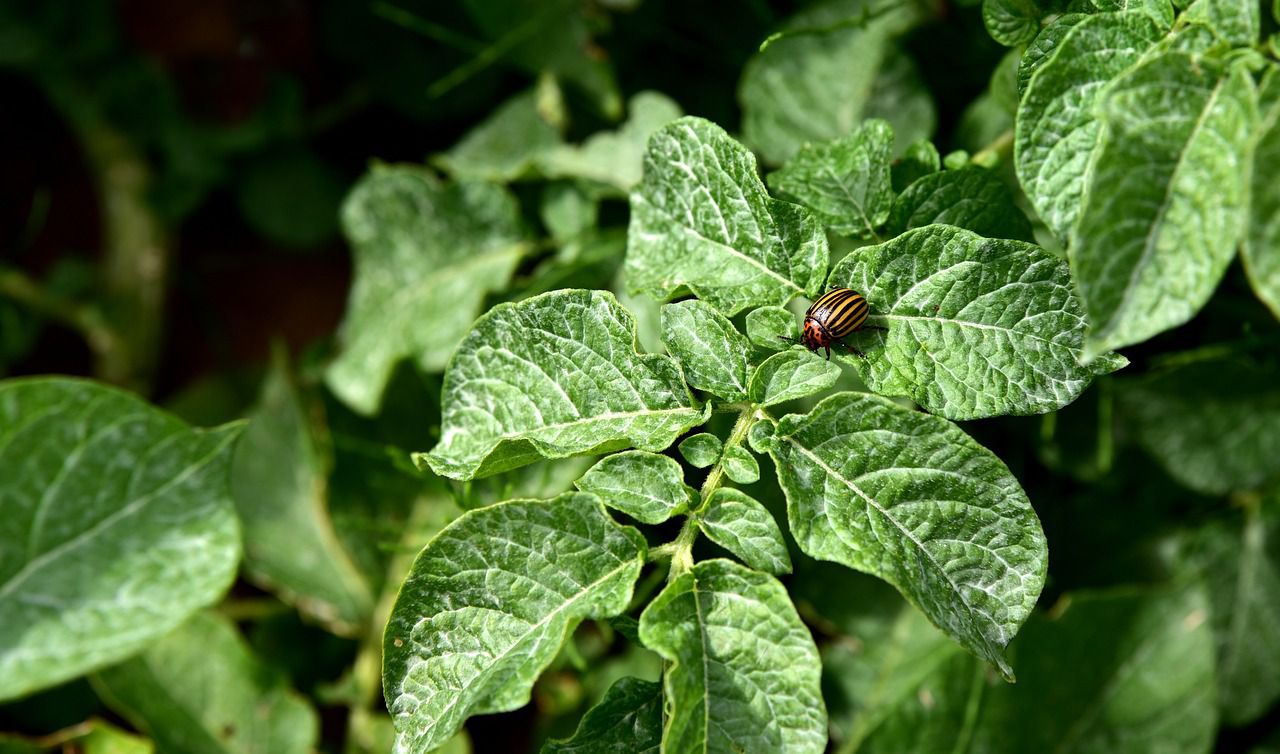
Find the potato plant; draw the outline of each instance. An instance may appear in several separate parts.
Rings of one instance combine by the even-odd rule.
[[[731,753],[1280,751],[1280,123],[1279,9],[1251,0],[997,0],[951,5],[822,0],[781,19],[735,72],[740,120],[720,123],[661,91],[622,88],[604,57],[581,53],[599,15],[644,14],[631,3],[470,3],[472,18],[532,81],[426,163],[374,163],[346,194],[339,217],[355,266],[343,321],[327,345],[294,361],[278,349],[244,418],[204,429],[105,381],[43,375],[0,382],[0,712],[60,704],[68,682],[91,699],[86,723],[53,736],[0,735],[0,752],[74,745],[97,751],[268,752],[482,751]],[[1004,50],[971,102],[932,89],[916,35],[962,21]],[[870,317],[825,356],[798,338],[807,305],[837,286],[865,296]],[[320,681],[304,670],[329,650],[340,658]],[[557,18],[554,34],[532,40],[521,30],[545,17]]]

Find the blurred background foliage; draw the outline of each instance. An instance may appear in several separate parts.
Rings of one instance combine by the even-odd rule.
[[[376,411],[354,410],[324,385],[353,276],[352,254],[339,229],[342,199],[374,162],[429,164],[442,175],[510,183],[529,242],[507,285],[483,293],[483,306],[567,286],[617,288],[627,216],[625,190],[638,176],[638,153],[625,150],[643,114],[687,112],[723,124],[775,167],[806,138],[830,138],[874,115],[894,124],[900,151],[917,139],[931,138],[941,152],[991,153],[1010,178],[1007,141],[1017,97],[1016,56],[988,37],[979,7],[969,2],[574,0],[8,0],[0,5],[3,173],[0,177],[0,376],[52,373],[92,376],[131,388],[197,425],[252,416],[258,442],[295,476],[260,481],[314,505],[317,536],[302,543],[337,563],[350,585],[333,593],[292,594],[277,587],[294,564],[255,554],[292,548],[291,532],[248,536],[244,576],[217,612],[238,625],[251,657],[230,645],[228,662],[250,663],[261,682],[245,695],[291,686],[319,712],[322,751],[385,751],[389,729],[376,664],[382,619],[413,553],[460,509],[514,496],[550,495],[569,486],[586,461],[553,462],[463,486],[423,477],[406,459],[431,445],[439,414],[439,373],[401,361]],[[1137,601],[1133,586],[1168,582],[1198,562],[1229,576],[1241,534],[1274,529],[1258,495],[1224,496],[1152,461],[1168,412],[1151,380],[1219,380],[1224,394],[1241,380],[1216,368],[1170,378],[1167,371],[1225,358],[1245,372],[1274,369],[1277,323],[1252,296],[1237,263],[1207,309],[1187,326],[1126,352],[1134,365],[1056,415],[985,420],[964,427],[1011,466],[1044,521],[1052,558],[1043,609],[1080,590],[1095,590],[1065,628],[1047,617],[1028,627],[1027,653],[1076,635],[1068,660],[1194,598],[1175,592]],[[948,713],[945,683],[983,681],[978,663],[934,633],[892,590],[867,578],[800,557],[788,586],[823,648],[835,748],[892,749],[896,729],[946,733],[945,718],[912,722],[903,699]],[[472,720],[454,751],[520,752],[572,731],[583,710],[622,674],[657,678],[657,657],[621,639],[632,627],[619,621],[584,625],[520,711]],[[147,724],[103,679],[76,682],[0,708],[0,751],[105,750]],[[1246,751],[1277,735],[1280,711],[1266,694],[1216,734],[1218,751]],[[656,349],[653,304],[623,297],[642,323],[642,343]],[[767,477],[747,490],[778,512],[784,503]],[[813,63],[814,31],[847,30]],[[1218,443],[1231,427],[1209,426],[1203,441]],[[1030,682],[1047,690],[1055,665]],[[615,132],[593,152],[589,138]]]

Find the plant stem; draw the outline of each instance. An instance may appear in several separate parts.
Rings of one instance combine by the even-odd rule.
[[[119,337],[96,307],[78,302],[49,291],[19,270],[11,269],[0,269],[0,295],[18,302],[38,314],[70,327],[80,333],[97,357],[118,347]]]
[[[1003,155],[1011,150],[1014,140],[1014,132],[1011,128],[1004,131],[985,147],[971,157],[971,162],[986,167],[991,167],[1001,159]]]

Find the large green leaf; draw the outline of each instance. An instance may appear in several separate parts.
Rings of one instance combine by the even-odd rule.
[[[575,484],[579,490],[597,495],[607,506],[620,511],[643,523],[658,524],[685,510],[695,498],[695,492],[683,482],[683,472],[678,462],[671,457],[640,451],[627,451],[606,456],[585,473]]]
[[[1280,378],[1280,370],[1232,360],[1218,360],[1195,363],[1125,383],[1118,397],[1137,439],[1176,480],[1194,490],[1212,495],[1261,487],[1280,478]]]
[[[1234,255],[1244,227],[1248,149],[1257,117],[1254,88],[1250,75],[1242,65],[1227,67],[1217,59],[1171,50],[1154,56],[1110,85],[1100,108],[1103,139],[1090,164],[1080,216],[1072,231],[1069,251],[1072,271],[1091,323],[1084,354],[1087,359],[1112,348],[1138,343],[1190,319],[1207,300]]]
[[[682,115],[680,107],[666,96],[657,92],[644,91],[633,96],[629,102],[629,118],[615,131],[598,133],[588,138],[580,145],[561,145],[539,156],[538,165],[546,176],[557,178],[580,178],[611,186],[625,193],[641,181],[644,151],[650,136],[658,129]]]
[[[533,683],[581,619],[616,616],[626,609],[646,554],[644,538],[635,530],[618,526],[609,518],[597,496],[582,493],[568,493],[549,501],[511,501],[468,512],[445,529],[420,553],[400,591],[384,636],[384,692],[397,729],[397,752],[425,753],[449,739],[470,715],[513,710],[527,703]]]
[[[429,453],[416,456],[439,474],[462,480],[519,467],[542,457],[558,457],[615,450],[632,445],[651,452],[664,449],[686,430],[704,421],[704,412],[695,407],[675,362],[666,356],[638,354],[634,349],[635,329],[633,317],[607,292],[565,289],[518,302],[498,305],[483,316],[452,358],[444,379],[442,441]]]
[[[893,199],[890,170],[894,138],[892,128],[882,120],[869,120],[846,136],[830,141],[804,144],[782,169],[768,175],[769,186],[776,192],[812,209],[823,223],[839,233],[860,238],[874,238],[878,227],[886,221]]]
[[[319,738],[319,718],[311,706],[280,677],[253,655],[229,620],[202,612],[177,630],[154,643],[138,656],[98,673],[93,679],[94,687],[111,708],[156,740],[160,754],[255,754],[262,751],[283,754],[305,754],[314,750]]]
[[[837,562],[880,577],[893,584],[932,621],[980,657],[997,665],[1006,676],[1012,673],[1002,653],[1035,604],[1044,583],[1048,549],[1040,524],[1022,489],[1003,463],[949,421],[901,407],[886,399],[865,394],[841,393],[822,401],[807,415],[788,415],[779,421],[769,447],[788,501],[788,520],[798,546],[812,557]]]
[[[1088,164],[1098,141],[1100,126],[1094,108],[1104,84],[1137,62],[1142,53],[1159,39],[1162,31],[1152,19],[1142,13],[1105,13],[1078,20],[1059,39],[1056,32],[1048,38],[1057,43],[1029,77],[1017,113],[1015,131],[1015,163],[1021,186],[1042,219],[1061,240],[1066,238],[1076,218],[1086,189]]]
[[[284,363],[276,363],[264,382],[260,401],[236,449],[232,469],[232,491],[243,526],[246,571],[249,579],[279,594],[285,600],[340,634],[360,635],[374,606],[371,590],[338,539],[328,513],[327,488],[328,463],[321,456]]]
[[[782,534],[769,511],[758,501],[734,488],[719,488],[710,496],[706,511],[697,516],[698,526],[707,537],[739,558],[752,568],[774,574],[782,574],[791,572],[791,560]]]
[[[1184,11],[1181,21],[1186,22],[1196,22],[1205,24],[1221,39],[1234,46],[1249,46],[1257,44],[1259,40],[1261,23],[1261,4],[1255,0],[1196,0]]]
[[[931,135],[934,117],[932,102],[910,60],[899,50],[892,37],[909,28],[924,15],[924,4],[910,2],[877,4],[867,0],[838,0],[818,4],[789,20],[783,30],[746,63],[737,94],[743,110],[742,138],[770,164],[781,164],[792,158],[804,143],[825,141],[848,135],[864,118],[879,117],[889,121],[903,146]]]
[[[1005,414],[1032,414],[1055,410],[1072,402],[1087,387],[1097,370],[1118,368],[1124,361],[1112,356],[1094,369],[1079,366],[1085,323],[1065,262],[1038,247],[1018,241],[985,238],[954,226],[933,225],[913,230],[883,244],[854,251],[833,269],[829,283],[861,291],[871,306],[868,323],[889,328],[852,339],[867,357],[845,356],[872,390],[883,394],[908,396],[926,409],[953,419],[970,419]]]
[[[440,370],[477,315],[486,293],[505,287],[524,248],[518,206],[513,196],[500,187],[487,183],[442,184],[426,169],[409,166],[380,166],[356,185],[343,208],[342,223],[355,252],[355,280],[340,335],[342,350],[326,374],[328,384],[343,401],[365,415],[375,412],[397,361],[411,357],[423,370]]]
[[[1266,712],[1280,697],[1280,521],[1275,498],[1230,514],[1229,518],[1209,524],[1193,534],[1185,550],[1177,553],[1179,565],[1192,568],[1205,579],[1210,599],[1212,624],[1217,643],[1217,682],[1219,711],[1228,725],[1243,726]]]
[[[524,177],[534,169],[536,160],[543,154],[560,145],[562,140],[559,131],[539,113],[537,89],[532,89],[517,95],[501,105],[486,119],[471,130],[449,151],[436,156],[432,161],[456,179],[507,182]]]
[[[686,381],[695,388],[712,393],[729,401],[743,400],[746,396],[749,371],[748,359],[751,347],[746,337],[742,335],[728,319],[708,303],[696,299],[663,305],[661,312],[663,341],[668,351],[680,364]]]
[[[820,224],[802,207],[770,198],[758,176],[754,157],[719,127],[702,119],[685,117],[655,132],[645,154],[644,178],[632,193],[626,268],[629,288],[663,300],[684,285],[729,316],[751,305],[782,304],[803,293],[815,294],[822,282],[828,259],[827,240]]]
[[[896,235],[911,229],[932,224],[946,224],[964,228],[985,237],[1034,241],[1031,223],[1017,206],[1009,189],[992,171],[975,165],[970,165],[959,169],[932,173],[914,182],[894,201],[886,230],[889,235]]]
[[[197,610],[218,600],[232,583],[241,554],[240,533],[228,481],[237,426],[199,432],[127,393],[88,382],[64,379],[26,379],[0,383],[0,571],[0,700],[14,698],[64,681],[132,655],[176,627]]]
[[[1247,274],[1258,297],[1280,318],[1280,182],[1274,179],[1280,172],[1280,74],[1273,68],[1265,78],[1259,93],[1259,102],[1262,119],[1258,129],[1253,155],[1250,186],[1250,204],[1242,255]]]
[[[1205,598],[1198,588],[1176,590],[1069,594],[1051,615],[1032,617],[1015,644],[1018,684],[993,683],[972,658],[942,650],[918,629],[908,632],[901,621],[886,641],[898,645],[882,659],[883,673],[854,720],[853,735],[858,753],[883,754],[912,751],[1053,752],[1060,754],[1154,754],[1209,751],[1216,726],[1213,705],[1213,651]]]
[[[543,747],[542,754],[659,754],[662,735],[662,689],[661,684],[624,676],[611,686],[602,700],[586,713],[572,737],[564,740],[551,741]]]
[[[826,713],[819,687],[820,661],[811,635],[798,616],[783,586],[774,578],[723,559],[701,562],[669,583],[640,616],[641,641],[669,661],[664,677],[666,720],[662,750],[684,754],[733,754],[737,752],[786,752],[796,754],[823,752],[827,739]]]

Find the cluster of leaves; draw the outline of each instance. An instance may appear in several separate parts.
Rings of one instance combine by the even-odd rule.
[[[318,715],[214,606],[239,574],[333,634],[361,642],[346,676],[318,694],[351,709],[347,751],[466,751],[468,718],[555,703],[551,684],[566,666],[581,671],[592,707],[543,752],[1062,751],[1209,751],[1219,725],[1251,725],[1280,700],[1280,364],[1250,350],[1276,342],[1274,320],[1238,342],[1142,358],[1133,377],[1111,375],[1130,363],[1117,352],[1186,322],[1205,307],[1239,247],[1256,295],[1280,317],[1280,195],[1267,177],[1280,168],[1280,78],[1257,2],[986,0],[981,14],[993,39],[1013,48],[961,125],[989,135],[990,147],[941,155],[930,139],[937,113],[903,38],[927,16],[925,6],[834,1],[801,10],[746,63],[739,87],[742,141],[655,91],[633,95],[618,126],[571,140],[564,82],[610,116],[624,109],[608,70],[580,57],[582,26],[568,25],[559,68],[517,45],[512,58],[546,74],[426,165],[377,165],[351,190],[340,214],[357,272],[333,359],[297,378],[277,359],[249,421],[200,431],[130,395],[95,383],[51,378],[0,382],[0,535],[0,702],[87,675],[99,699],[166,751],[307,751],[317,744]],[[837,285],[861,292],[873,324],[827,358],[794,344],[804,302]],[[1018,446],[989,428],[1020,428],[1037,421],[1036,460],[1081,494],[1038,500]],[[1065,520],[1075,513],[1125,547],[1074,555]],[[147,751],[149,743],[97,723],[75,734],[84,745]],[[410,467],[398,450],[438,427],[437,443]],[[1129,455],[1117,465],[1115,444],[1141,446],[1176,484]],[[521,15],[495,12],[486,18],[498,34]],[[41,746],[0,736],[0,750],[39,751]],[[1198,514],[1179,519],[1173,501],[1193,500]],[[1100,561],[1099,575],[1078,573],[1080,560]],[[515,28],[517,42],[546,19]]]

